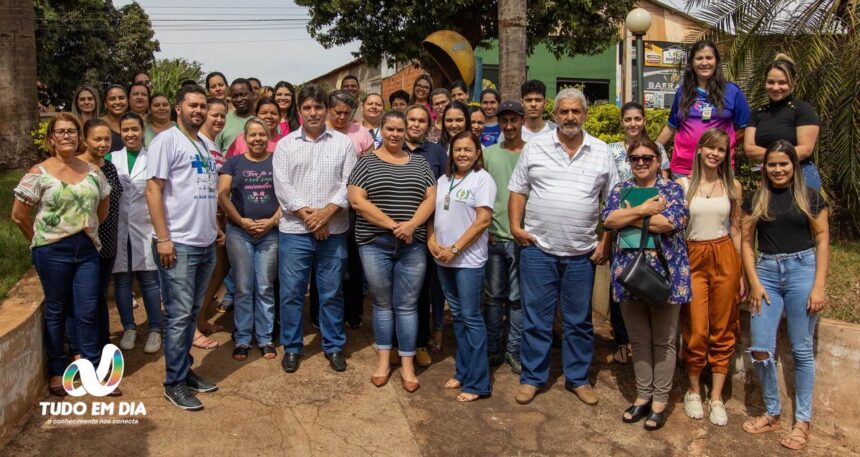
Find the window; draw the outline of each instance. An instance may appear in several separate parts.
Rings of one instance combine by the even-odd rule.
[[[590,105],[600,102],[605,102],[609,101],[610,87],[610,80],[594,79],[570,78],[557,78],[556,83],[556,92],[566,88],[572,87],[580,89],[584,94]]]

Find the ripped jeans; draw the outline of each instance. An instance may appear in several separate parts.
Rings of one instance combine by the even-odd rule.
[[[813,340],[817,315],[807,313],[807,301],[813,285],[816,265],[816,258],[814,248],[795,253],[770,255],[759,254],[756,269],[758,276],[770,300],[770,305],[762,299],[761,314],[752,316],[751,323],[751,353],[753,364],[760,380],[767,414],[771,416],[780,415],[781,409],[777,367],[774,361],[778,328],[784,310],[787,321],[787,326],[795,368],[796,404],[795,417],[797,421],[811,421],[815,367]],[[756,360],[755,352],[767,352],[766,360]]]

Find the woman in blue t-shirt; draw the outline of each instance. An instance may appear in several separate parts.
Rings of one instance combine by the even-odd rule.
[[[278,257],[278,232],[276,228],[280,218],[280,208],[274,192],[272,154],[268,149],[270,132],[269,126],[262,119],[254,117],[245,122],[244,137],[248,146],[248,152],[229,158],[220,169],[218,196],[219,205],[229,219],[226,229],[226,246],[235,283],[234,301],[235,343],[233,358],[240,362],[247,358],[253,333],[265,359],[275,359],[276,352],[272,339],[274,320],[274,281],[277,273]]]

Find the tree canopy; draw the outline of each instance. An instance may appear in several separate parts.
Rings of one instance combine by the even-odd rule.
[[[136,72],[140,70],[147,70],[154,60],[154,55],[160,48],[153,31],[149,17],[139,4],[131,3],[117,10],[110,1],[98,0],[34,0],[36,16],[36,38],[37,72],[39,79],[47,84],[55,104],[67,103],[78,85],[86,83],[100,88],[109,83],[128,85]]]
[[[152,66],[150,74],[152,94],[161,94],[167,96],[170,102],[174,103],[176,95],[183,81],[188,80],[193,80],[202,84],[203,77],[202,64],[197,61],[191,61],[181,58],[174,58],[172,59],[156,59]]]
[[[421,42],[428,34],[441,29],[454,30],[466,37],[473,47],[487,44],[498,37],[497,0],[451,0],[443,2],[435,0],[392,1],[386,0],[296,0],[296,4],[308,8],[311,16],[307,30],[319,43],[328,48],[358,41],[362,44],[356,54],[374,66],[384,59],[393,62],[405,62],[418,58],[421,53]],[[535,0],[528,2],[528,54],[539,44],[544,44],[556,57],[593,54],[601,51],[618,38],[618,27],[633,4],[634,0]]]

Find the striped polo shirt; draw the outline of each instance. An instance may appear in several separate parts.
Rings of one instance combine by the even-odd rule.
[[[509,190],[527,196],[523,228],[536,238],[536,246],[548,254],[563,256],[573,256],[587,254],[595,248],[597,243],[596,227],[598,222],[600,203],[605,200],[619,180],[616,168],[607,144],[583,131],[583,143],[571,159],[560,142],[557,129],[534,136],[525,146],[508,184]]]

